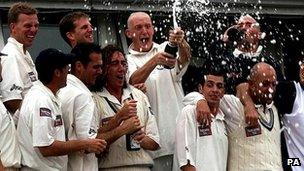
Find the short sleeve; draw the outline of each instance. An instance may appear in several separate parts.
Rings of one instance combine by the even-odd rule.
[[[129,80],[132,75],[138,68],[138,67],[135,62],[132,56],[131,55],[127,55],[128,68],[127,79],[129,83]]]
[[[155,117],[154,112],[152,110],[148,100],[147,96],[143,94],[145,103],[145,107],[147,115],[146,127],[146,131],[145,131],[147,136],[153,140],[158,144],[160,145],[159,134],[159,132]]]
[[[20,70],[18,64],[16,57],[14,55],[16,54],[10,54],[9,52],[8,56],[6,56],[2,57],[1,61],[2,67],[2,77],[3,79],[1,83],[0,84],[2,96],[2,101],[4,102],[15,99],[22,99],[21,91],[22,92],[24,88],[24,86],[19,71]]]
[[[176,130],[175,137],[176,135],[175,142],[176,140],[175,151],[177,160],[179,168],[189,163],[193,166],[195,167],[196,165],[196,148],[197,150],[196,143],[196,123],[194,115],[195,115],[195,107],[191,105],[189,105],[182,109],[182,111],[177,120],[176,126]]]
[[[182,101],[185,106],[188,105],[196,105],[199,100],[205,99],[203,95],[201,93],[197,92],[192,92],[188,94],[183,98],[183,101]]]
[[[46,99],[42,99],[41,101],[36,103],[35,106],[32,116],[33,117],[32,122],[32,130],[33,146],[36,147],[42,147],[51,145],[54,141],[55,139],[55,135],[56,127],[54,127],[54,121],[53,116],[55,115],[54,111],[51,106]]]
[[[94,120],[95,112],[97,112],[95,109],[95,104],[93,100],[92,96],[85,94],[81,94],[75,97],[74,106],[74,117],[75,131],[78,139],[84,139],[96,137],[97,130],[96,129],[92,127],[92,123]]]

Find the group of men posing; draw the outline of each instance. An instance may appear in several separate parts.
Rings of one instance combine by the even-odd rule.
[[[125,35],[132,40],[127,56],[113,44],[102,48],[93,41],[93,29],[88,16],[81,12],[72,12],[63,17],[59,24],[61,36],[72,48],[71,54],[63,54],[60,50],[49,48],[40,52],[34,63],[27,50],[32,44],[38,31],[39,23],[36,10],[27,3],[17,3],[12,5],[8,13],[8,22],[10,29],[10,35],[1,55],[2,72],[0,114],[0,157],[5,170],[79,170],[139,171],[152,170],[158,171],[177,170],[247,170],[282,170],[280,127],[278,110],[272,102],[275,93],[276,81],[276,72],[269,64],[259,63],[253,66],[248,83],[244,82],[236,87],[240,98],[228,95],[223,97],[225,88],[224,78],[227,74],[220,71],[217,62],[204,68],[198,94],[192,93],[183,99],[187,106],[183,109],[182,101],[184,96],[181,84],[182,77],[186,71],[191,57],[190,47],[184,37],[184,33],[179,27],[169,31],[169,42],[178,47],[177,58],[163,51],[168,43],[157,44],[153,42],[154,29],[150,16],[143,12],[132,13],[128,19]],[[292,128],[296,119],[297,127],[285,135],[289,143],[287,146],[289,154],[301,155],[301,151],[295,149],[304,145],[297,137],[303,138],[301,131],[303,118],[301,114],[301,94],[303,90],[299,84],[288,83],[294,92],[293,100],[285,91],[278,99],[279,104],[287,94],[291,104],[288,110],[298,117],[289,118],[285,114],[281,119]],[[251,16],[245,16],[238,21],[238,26],[248,30],[245,41],[239,42],[236,55],[251,57],[259,56],[261,49],[258,43],[260,31],[256,21]],[[246,124],[245,117],[252,123]],[[168,66],[171,70],[159,66]],[[258,111],[253,107],[255,103]],[[228,74],[234,76],[238,74]]]

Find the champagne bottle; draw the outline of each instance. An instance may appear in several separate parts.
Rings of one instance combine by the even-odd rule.
[[[164,51],[167,53],[168,53],[174,56],[175,59],[177,57],[178,47],[173,44],[169,42],[166,46]],[[169,69],[171,69],[175,67],[170,67],[165,65],[164,68]]]

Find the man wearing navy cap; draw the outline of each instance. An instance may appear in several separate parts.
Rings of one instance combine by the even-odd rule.
[[[46,49],[39,54],[35,62],[39,79],[35,85],[28,92],[23,101],[20,111],[20,116],[17,129],[21,152],[24,157],[22,160],[23,170],[47,170],[51,171],[56,170],[66,170],[68,160],[66,155],[71,153],[83,151],[87,153],[100,153],[106,148],[106,141],[99,139],[89,139],[66,141],[65,136],[64,123],[62,117],[61,104],[57,97],[57,93],[59,89],[66,86],[68,70],[69,69],[68,64],[72,63],[73,59],[73,56],[69,54],[65,54],[58,50],[54,49]]]

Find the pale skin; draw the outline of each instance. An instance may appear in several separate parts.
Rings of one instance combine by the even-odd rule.
[[[28,48],[32,45],[36,35],[38,31],[39,25],[38,18],[36,14],[27,15],[25,14],[19,14],[17,22],[9,24],[10,30],[10,36],[17,40],[19,43],[23,44],[23,52],[25,55],[27,48]],[[14,99],[4,102],[5,107],[12,113],[14,114],[20,107],[22,100],[20,99]]]
[[[238,20],[237,25],[232,26],[226,30],[224,34],[223,39],[224,42],[228,42],[228,39],[227,32],[230,28],[237,27],[247,30],[246,33],[246,44],[250,43],[250,47],[246,47],[242,45],[242,42],[237,45],[237,48],[243,52],[254,53],[257,51],[259,44],[259,40],[261,37],[260,27],[253,27],[258,24],[255,19],[248,15],[246,15],[241,17],[239,21]],[[248,83],[242,83],[236,86],[237,95],[236,93],[236,95],[241,101],[244,105],[245,115],[245,122],[250,125],[257,125],[258,123],[258,118],[259,116],[255,108],[253,101],[247,92],[248,90]],[[207,104],[204,100],[200,100],[197,104],[197,119],[199,122],[209,124],[211,121],[211,113],[209,108]]]
[[[94,42],[93,35],[93,27],[90,22],[88,17],[83,17],[79,19],[75,21],[74,20],[75,29],[71,31],[66,33],[67,36],[70,42],[70,44],[72,48],[76,46],[77,43],[92,43]]]
[[[85,140],[77,140],[61,141],[55,140],[51,145],[42,147],[38,147],[38,148],[40,152],[44,157],[57,156],[65,155],[76,152],[81,151],[88,153],[95,153],[99,154],[99,153],[103,152],[106,147],[106,141],[102,139],[89,139]],[[44,86],[46,86],[55,94],[57,93],[59,89],[66,86],[66,80],[68,72],[69,67],[67,65],[65,68],[61,70],[57,69],[54,70],[52,81],[49,83]]]
[[[114,120],[111,122],[116,123],[112,128],[118,132],[120,136],[114,137],[118,139],[119,137],[128,133],[132,133],[136,131],[134,139],[139,142],[142,148],[148,150],[155,150],[159,148],[158,144],[146,135],[144,130],[143,130],[138,117],[135,115],[137,114],[136,101],[134,100],[129,100],[125,102],[123,108],[115,115],[116,121]],[[108,80],[106,82],[106,89],[114,96],[120,101],[122,100],[123,87],[124,81],[127,70],[126,65],[126,60],[122,53],[116,51],[111,58],[111,64],[109,64],[106,71]],[[123,124],[119,125],[121,121]],[[121,112],[121,116],[120,113],[118,113]]]
[[[208,106],[211,110],[211,112],[215,117],[219,109],[219,106],[220,100],[223,96],[225,91],[224,88],[224,80],[223,76],[218,76],[212,75],[210,74],[205,77],[206,79],[204,84],[202,86],[200,83],[199,88],[199,92],[204,95],[205,98]],[[184,171],[196,171],[196,168],[192,165],[189,162],[188,164],[181,167],[181,170]]]
[[[269,89],[275,90],[276,78],[275,70],[269,65],[265,63],[262,62],[257,64],[251,69],[257,71],[254,73],[258,73],[261,75],[255,74],[255,75],[251,73],[250,77],[252,78],[247,83],[243,85],[245,89],[243,92],[247,96],[242,96],[241,101],[243,100],[245,113],[245,120],[248,125],[257,125],[259,116],[257,112],[256,111],[254,104],[256,103],[267,104],[271,103],[272,99],[266,99],[262,97],[258,97],[259,95],[264,94],[272,94],[272,98],[273,96],[273,92],[269,92]],[[197,103],[197,120],[202,123],[207,124],[211,123],[211,113],[209,107],[206,110],[206,101],[204,100],[199,100]],[[268,87],[264,87],[267,86],[260,79],[269,76],[267,78],[269,83]],[[255,114],[254,115],[250,115],[249,116],[250,112]],[[249,112],[247,113],[246,114],[246,110],[251,110]],[[245,104],[244,100],[247,100]],[[267,73],[266,76],[265,76],[265,73]]]
[[[179,47],[179,58],[174,60],[173,56],[167,53],[163,52],[158,53],[152,57],[149,61],[140,68],[133,73],[130,78],[130,84],[135,85],[135,84],[144,83],[147,79],[152,71],[154,70],[157,65],[165,65],[170,67],[174,67],[176,62],[178,62],[178,66],[181,70],[185,66],[190,59],[191,55],[190,48],[189,44],[185,41],[184,36],[184,32],[179,28],[174,29],[176,30],[171,30],[169,34],[169,41]],[[149,15],[143,12],[137,12],[131,14],[128,20],[128,28],[126,31],[126,36],[132,40],[131,48],[136,51],[141,52],[149,52],[153,45],[154,26],[153,28],[151,19]]]

